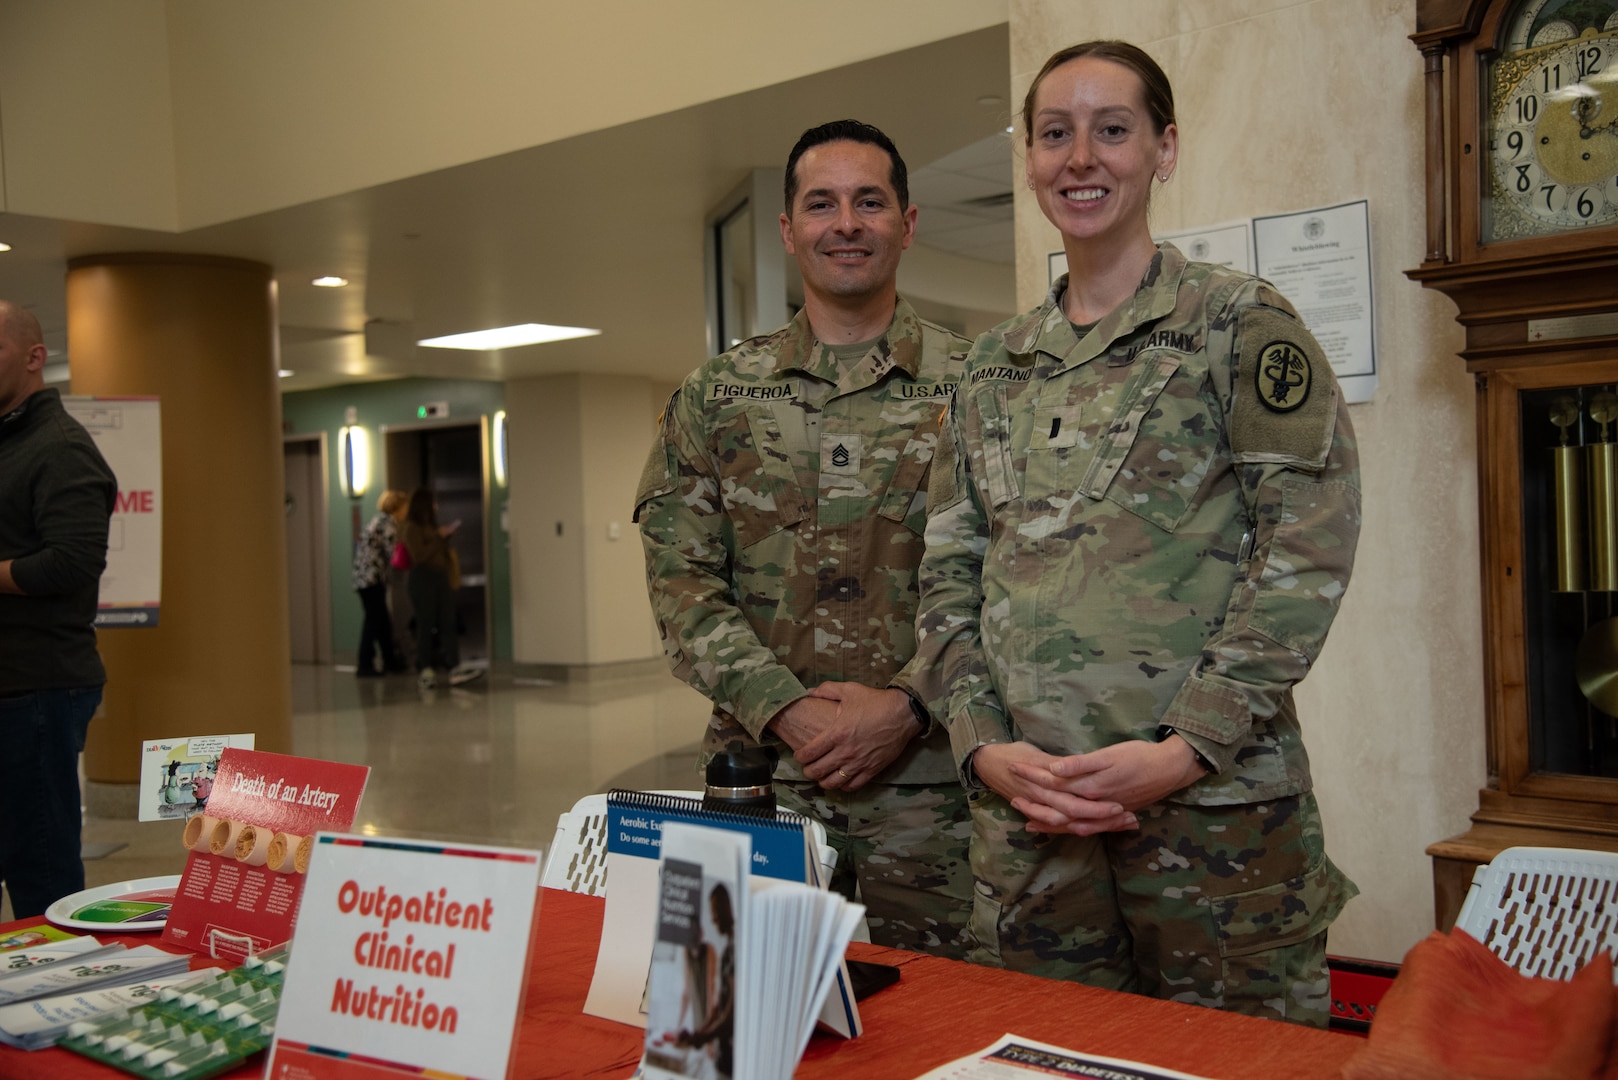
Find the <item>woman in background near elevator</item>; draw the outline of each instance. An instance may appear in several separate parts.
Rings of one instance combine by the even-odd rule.
[[[356,544],[353,573],[353,585],[360,598],[364,613],[356,667],[356,677],[374,677],[405,670],[405,663],[396,646],[387,599],[388,569],[397,540],[397,524],[404,519],[408,500],[403,492],[388,489],[378,499],[378,512],[366,526]],[[376,654],[380,650],[380,667]]]
[[[1324,1027],[1329,1013],[1324,931],[1357,889],[1328,859],[1291,688],[1315,662],[1350,576],[1360,519],[1357,449],[1329,364],[1287,300],[1263,280],[1186,258],[1169,243],[1154,244],[1147,221],[1152,182],[1168,183],[1179,155],[1172,91],[1159,65],[1128,43],[1095,40],[1053,54],[1023,102],[1026,182],[1062,237],[1069,268],[1040,307],[983,335],[968,358],[932,467],[916,663],[930,661],[942,684],[930,708],[948,726],[957,763],[973,796],[974,954],[979,962]]]
[[[415,637],[419,683],[424,690],[435,687],[442,672],[452,684],[461,684],[482,675],[482,669],[461,666],[459,656],[455,594],[460,584],[459,560],[449,539],[459,523],[439,526],[432,494],[419,487],[410,495],[401,537],[410,557],[407,586],[415,617]]]

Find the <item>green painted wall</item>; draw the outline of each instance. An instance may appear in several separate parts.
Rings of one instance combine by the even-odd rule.
[[[504,408],[504,385],[498,382],[409,378],[282,394],[283,418],[287,434],[326,432],[329,502],[328,511],[332,643],[336,657],[350,661],[357,649],[362,620],[360,604],[352,586],[353,535],[350,499],[343,495],[339,472],[339,433],[348,407],[356,407],[358,424],[368,430],[374,460],[371,487],[361,501],[362,523],[369,521],[384,484],[385,457],[380,427],[417,423],[417,407],[427,402],[448,401],[450,421],[487,417],[492,445],[494,414]],[[489,575],[492,632],[491,653],[495,660],[509,660],[512,655],[512,635],[509,537],[503,525],[509,489],[495,482],[492,460],[485,463],[490,492],[487,528],[490,560]]]

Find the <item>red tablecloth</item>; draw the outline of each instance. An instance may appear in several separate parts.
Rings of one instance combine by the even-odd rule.
[[[1224,1080],[1336,1080],[1343,1062],[1363,1043],[1341,1035],[1000,971],[869,945],[853,945],[850,957],[900,965],[902,981],[860,1003],[867,1034],[853,1041],[818,1035],[812,1039],[797,1074],[800,1079],[906,1080],[991,1043],[1006,1032],[1091,1053],[1136,1060]],[[620,1078],[629,1076],[640,1056],[641,1030],[582,1014],[601,930],[604,904],[598,899],[544,889],[537,943],[526,993],[517,1075],[522,1080],[546,1078]],[[123,1075],[70,1052],[54,1049],[28,1053],[0,1047],[0,1080],[52,1080]],[[255,1079],[263,1073],[261,1057],[228,1076]],[[152,943],[150,934],[118,938],[127,944]],[[0,927],[9,930],[40,920],[29,920]]]

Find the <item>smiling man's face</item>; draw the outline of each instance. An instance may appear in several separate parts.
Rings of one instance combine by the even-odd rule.
[[[795,165],[798,184],[790,214],[781,215],[781,231],[786,250],[796,258],[807,292],[830,306],[863,301],[894,288],[899,257],[913,239],[917,213],[915,207],[902,208],[890,179],[891,163],[886,151],[875,145],[851,141],[836,141],[817,145],[804,152]]]

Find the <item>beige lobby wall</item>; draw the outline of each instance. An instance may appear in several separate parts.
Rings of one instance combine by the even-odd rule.
[[[0,211],[164,230],[177,229],[174,132],[169,87],[168,39],[164,0],[35,0],[0,5],[0,156],[4,163]]]
[[[647,416],[654,404],[652,381],[635,377],[580,375],[581,454],[586,592],[588,603],[586,614],[588,662],[594,664],[654,658],[661,655],[648,601],[642,548],[632,515],[636,490],[655,431]]]
[[[1363,459],[1364,525],[1354,579],[1321,661],[1298,694],[1332,857],[1363,889],[1332,930],[1331,950],[1395,961],[1433,925],[1430,865],[1423,847],[1464,829],[1485,775],[1476,491],[1471,383],[1455,353],[1462,344],[1451,303],[1403,277],[1423,259],[1421,61],[1407,37],[1414,29],[1414,0],[1234,0],[1196,5],[1169,0],[1096,0],[1080,5],[1011,0],[1012,100],[1017,104],[1046,56],[1069,43],[1095,37],[1122,37],[1145,47],[1164,67],[1175,86],[1181,133],[1181,162],[1170,184],[1156,196],[1153,227],[1168,230],[1369,198],[1381,384],[1372,402],[1351,407]],[[1028,308],[1046,293],[1046,255],[1061,246],[1024,184],[1017,184],[1018,295]],[[1315,47],[1328,42],[1355,42],[1353,50]]]
[[[508,381],[505,389],[511,482],[508,502],[513,612],[513,657],[517,663],[586,664],[584,480],[578,465],[581,425],[579,375],[561,375]]]
[[[821,0],[809,18],[801,6],[740,0],[600,0],[594,3],[540,3],[493,0],[286,0],[273,4],[212,0],[170,0],[167,8],[182,225],[191,228],[292,205],[601,129],[1003,23],[1007,0]]]

